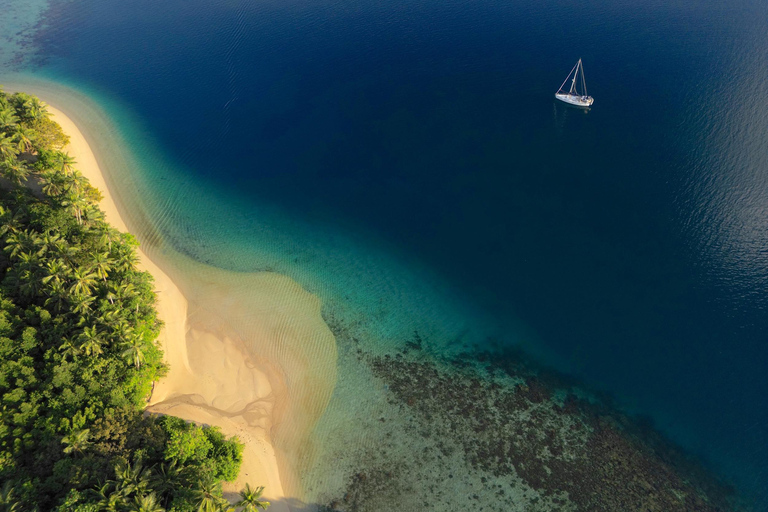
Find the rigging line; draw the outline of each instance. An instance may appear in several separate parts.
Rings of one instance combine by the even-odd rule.
[[[564,81],[561,85],[557,92],[559,93],[562,89],[562,88],[567,82],[571,75],[575,70],[578,65],[578,62],[577,64],[568,75]]]

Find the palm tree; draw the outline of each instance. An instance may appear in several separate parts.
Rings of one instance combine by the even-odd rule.
[[[124,509],[124,500],[120,493],[113,491],[113,482],[107,482],[94,490],[90,490],[89,494],[98,500],[97,506],[99,511],[108,512],[118,512]]]
[[[7,512],[21,512],[21,505],[15,495],[15,489],[12,482],[7,479],[0,490],[0,510]]]
[[[14,269],[18,279],[19,291],[23,297],[29,298],[34,297],[38,292],[42,283],[39,277],[40,267],[38,263],[39,259],[36,253],[23,252],[18,255],[18,262]]]
[[[264,487],[251,488],[247,482],[244,488],[239,493],[241,499],[235,503],[235,507],[242,507],[241,512],[254,512],[259,509],[266,509],[271,504],[267,501],[260,500]]]
[[[15,93],[10,98],[12,104],[16,107],[17,111],[22,118],[26,120],[38,120],[49,115],[47,109],[47,105],[34,96],[24,93]]]
[[[24,105],[29,117],[33,120],[38,120],[42,118],[47,117],[50,115],[47,109],[47,105],[43,102],[39,100],[36,96],[28,95],[27,99],[25,100]]]
[[[76,245],[70,246],[66,240],[62,239],[55,241],[51,248],[50,248],[55,255],[71,267],[75,257],[79,251],[79,247]]]
[[[84,197],[76,193],[68,192],[65,197],[61,204],[70,208],[70,209],[75,215],[77,219],[79,224],[82,224],[82,214],[84,210],[88,205],[88,203]]]
[[[54,154],[53,163],[57,166],[59,171],[66,175],[70,175],[74,170],[74,165],[76,164],[76,160],[71,156],[67,153],[58,151]]]
[[[125,245],[121,245],[123,246],[118,246],[117,260],[116,262],[118,269],[123,271],[130,270],[134,269],[139,261],[136,253],[132,247]]]
[[[75,294],[69,296],[68,300],[72,307],[71,308],[73,312],[82,315],[86,315],[91,309],[92,304],[95,302],[96,298],[91,295],[83,295]]]
[[[136,496],[131,510],[137,512],[165,512],[165,508],[162,507],[158,501],[154,493],[150,493],[149,495],[145,496]]]
[[[194,499],[198,506],[198,512],[218,512],[222,506],[229,504],[221,495],[221,482],[208,477],[198,482],[198,487],[193,492]]]
[[[67,454],[74,453],[82,453],[82,452],[88,444],[88,440],[90,432],[89,429],[84,429],[75,431],[66,436],[62,440],[63,444],[68,445],[64,448],[63,452]]]
[[[134,336],[134,330],[128,321],[122,318],[111,324],[112,332],[112,337],[111,337],[113,341],[122,343],[124,341],[129,339]]]
[[[114,329],[114,327],[119,321],[120,311],[116,309],[109,309],[105,310],[101,307],[99,311],[96,315],[96,319],[99,323],[103,325]]]
[[[16,269],[21,270],[25,270],[30,271],[34,270],[39,269],[39,257],[38,253],[33,250],[28,251],[20,252],[19,251],[17,259],[18,261]]]
[[[30,138],[34,132],[28,128],[24,126],[18,126],[15,131],[14,136],[17,146],[17,148],[20,153],[29,152],[33,149],[33,145]]]
[[[71,285],[70,292],[74,295],[89,295],[93,287],[96,283],[96,274],[83,267],[77,267],[72,273],[73,284]]]
[[[122,344],[126,347],[121,354],[126,359],[132,361],[137,369],[142,365],[145,359],[143,340],[138,335],[134,335]]]
[[[107,253],[95,253],[91,258],[92,262],[91,268],[96,274],[100,278],[105,282],[108,275],[109,271],[111,271],[114,260],[110,258]]]
[[[59,259],[49,259],[45,265],[45,271],[46,275],[41,279],[44,284],[52,283],[55,284],[61,284],[69,277],[69,269],[63,261]]]
[[[17,233],[23,224],[24,212],[20,210],[13,210],[0,206],[0,230],[0,236],[3,236],[9,233],[13,234]]]
[[[88,197],[86,197],[86,201],[89,202],[89,206],[85,210],[87,219],[92,223],[99,222],[106,222],[106,218],[104,212],[100,208],[96,207],[98,201],[93,201]]]
[[[18,186],[22,185],[22,183],[27,181],[31,171],[26,164],[18,160],[13,159],[4,161],[1,168],[3,175],[11,182]]]
[[[33,248],[32,235],[28,230],[12,232],[6,239],[6,244],[4,251],[9,253],[11,258],[16,258],[20,253],[28,251]]]
[[[186,484],[186,468],[178,465],[175,459],[168,464],[162,463],[157,471],[156,475],[154,488],[162,495],[166,495],[166,507],[173,496],[173,492],[182,486]]]
[[[50,248],[54,247],[61,242],[61,236],[52,230],[47,230],[35,240],[37,244],[41,246],[40,255],[46,253]]]
[[[13,141],[12,137],[0,134],[0,159],[7,161],[13,161],[17,157],[18,151],[16,146]]]
[[[120,232],[115,229],[111,227],[108,227],[102,231],[100,236],[99,241],[101,245],[107,248],[108,252],[111,252],[112,246],[113,241],[119,239]]]
[[[58,349],[62,354],[63,361],[67,361],[71,357],[74,361],[81,353],[80,347],[71,339],[65,338],[62,342]]]
[[[86,326],[78,336],[78,340],[80,341],[80,348],[86,356],[97,355],[101,354],[103,351],[101,347],[103,340],[95,327],[90,327]]]
[[[52,305],[55,312],[59,313],[68,302],[69,296],[63,284],[54,282],[47,291],[48,297],[45,301],[45,306],[47,307]]]
[[[6,107],[0,110],[0,129],[6,133],[11,132],[16,128],[18,122],[18,118],[15,114],[12,109]]]
[[[118,297],[117,296],[114,292],[113,288],[107,286],[106,288],[104,297],[108,300],[111,305],[114,305],[115,301]]]
[[[19,292],[21,296],[27,299],[31,299],[38,295],[41,287],[41,283],[38,276],[33,271],[27,270],[20,271],[18,276],[19,282]]]
[[[144,495],[149,490],[152,479],[152,474],[150,469],[144,468],[141,461],[136,461],[132,466],[123,462],[118,463],[115,467],[116,480],[113,482],[117,491],[122,495],[126,497],[133,495]]]
[[[72,191],[79,195],[84,195],[83,192],[87,189],[90,184],[88,180],[76,169],[72,169],[70,173],[68,181],[71,192]]]
[[[49,172],[42,173],[39,178],[43,193],[49,196],[54,197],[60,196],[65,192],[67,184],[67,180],[61,173],[54,171],[47,171]]]
[[[115,285],[112,289],[118,299],[126,303],[130,302],[134,298],[137,296],[137,291],[135,286],[131,283],[127,283],[123,281]]]

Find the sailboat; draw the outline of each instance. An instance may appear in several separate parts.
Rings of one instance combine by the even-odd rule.
[[[556,98],[566,103],[577,106],[588,107],[592,105],[594,101],[592,97],[587,95],[583,66],[580,58],[555,95]],[[571,82],[570,89],[566,91],[562,88],[570,81]],[[583,94],[578,91],[580,84]],[[578,80],[580,76],[580,81]]]

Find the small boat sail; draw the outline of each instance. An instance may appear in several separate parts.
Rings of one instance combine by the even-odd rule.
[[[584,107],[588,107],[592,105],[594,101],[592,97],[587,95],[582,59],[579,59],[576,65],[571,71],[555,95],[557,99],[572,105]],[[570,90],[563,89],[570,79]],[[579,85],[583,92],[579,92]]]

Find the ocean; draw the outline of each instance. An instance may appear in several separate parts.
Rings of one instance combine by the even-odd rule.
[[[131,170],[137,201],[153,230],[179,252],[199,262],[238,272],[274,271],[289,276],[323,301],[323,314],[337,335],[339,380],[330,405],[313,434],[325,449],[302,474],[308,501],[321,502],[341,489],[364,452],[386,435],[368,417],[386,406],[387,386],[375,382],[355,351],[382,358],[412,344],[415,336],[429,346],[424,357],[437,360],[487,351],[503,354],[520,349],[541,366],[555,369],[595,393],[609,396],[616,409],[641,417],[735,488],[755,509],[768,510],[768,17],[765,1],[737,1],[502,0],[294,0],[36,1],[2,0],[0,81],[53,82],[80,92],[113,116],[136,163]],[[580,57],[594,106],[586,112],[554,101],[553,93]]]

